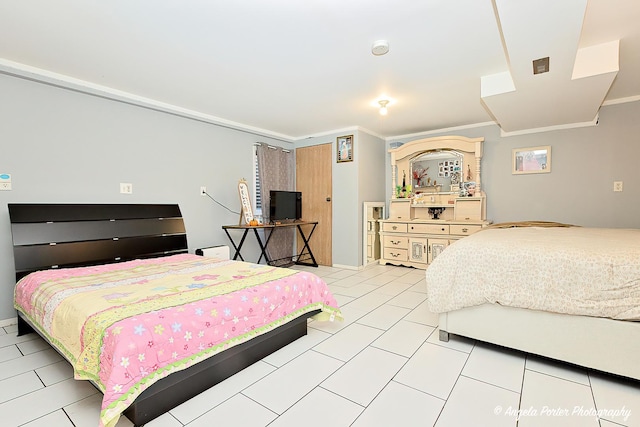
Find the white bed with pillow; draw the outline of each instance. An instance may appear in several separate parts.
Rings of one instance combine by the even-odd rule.
[[[573,227],[513,227],[487,229],[454,243],[435,259],[426,272],[429,306],[431,311],[440,313],[440,340],[447,340],[450,333],[480,340],[635,379],[640,379],[640,365],[637,358],[640,350],[640,229],[608,229]]]

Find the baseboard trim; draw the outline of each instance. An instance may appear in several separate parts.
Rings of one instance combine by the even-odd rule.
[[[374,266],[379,266],[380,264],[379,260],[375,260],[375,261],[370,262],[362,267],[361,269],[365,270]]]
[[[332,264],[332,267],[350,270],[353,270],[358,271],[362,269],[362,267],[346,265],[336,264]]]

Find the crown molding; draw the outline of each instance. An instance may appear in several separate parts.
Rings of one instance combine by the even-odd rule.
[[[444,128],[433,130],[408,134],[386,137],[386,141],[389,141],[401,139],[415,138],[429,135],[446,133],[454,131],[462,130],[487,126],[493,126],[497,124],[492,121],[488,122],[484,122],[466,125]]]
[[[597,116],[591,121],[574,123],[551,126],[538,128],[527,129],[509,132],[501,131],[501,137],[506,137],[545,132],[577,128],[594,126],[598,126],[599,115],[595,115]]]
[[[627,97],[623,98],[619,98],[610,100],[607,100],[602,103],[602,106],[605,106],[614,105],[632,102],[640,101],[640,95],[636,95],[636,96]]]
[[[11,76],[55,87],[144,108],[177,116],[240,131],[281,141],[291,143],[295,141],[294,137],[251,126],[166,103],[109,87],[38,68],[0,58],[0,73]]]

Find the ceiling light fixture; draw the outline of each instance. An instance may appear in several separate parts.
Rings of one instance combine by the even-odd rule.
[[[387,40],[379,40],[375,42],[374,42],[371,49],[372,54],[376,56],[380,56],[384,55],[389,52],[389,44]]]
[[[380,115],[386,116],[388,114],[387,105],[389,104],[389,100],[379,100],[378,102],[380,106],[380,110],[379,111]]]

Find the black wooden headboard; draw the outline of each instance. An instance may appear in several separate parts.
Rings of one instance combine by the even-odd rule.
[[[174,254],[187,252],[187,242],[185,229],[179,206],[174,204],[8,204],[12,233],[16,280],[34,271],[55,268],[93,265]]]

